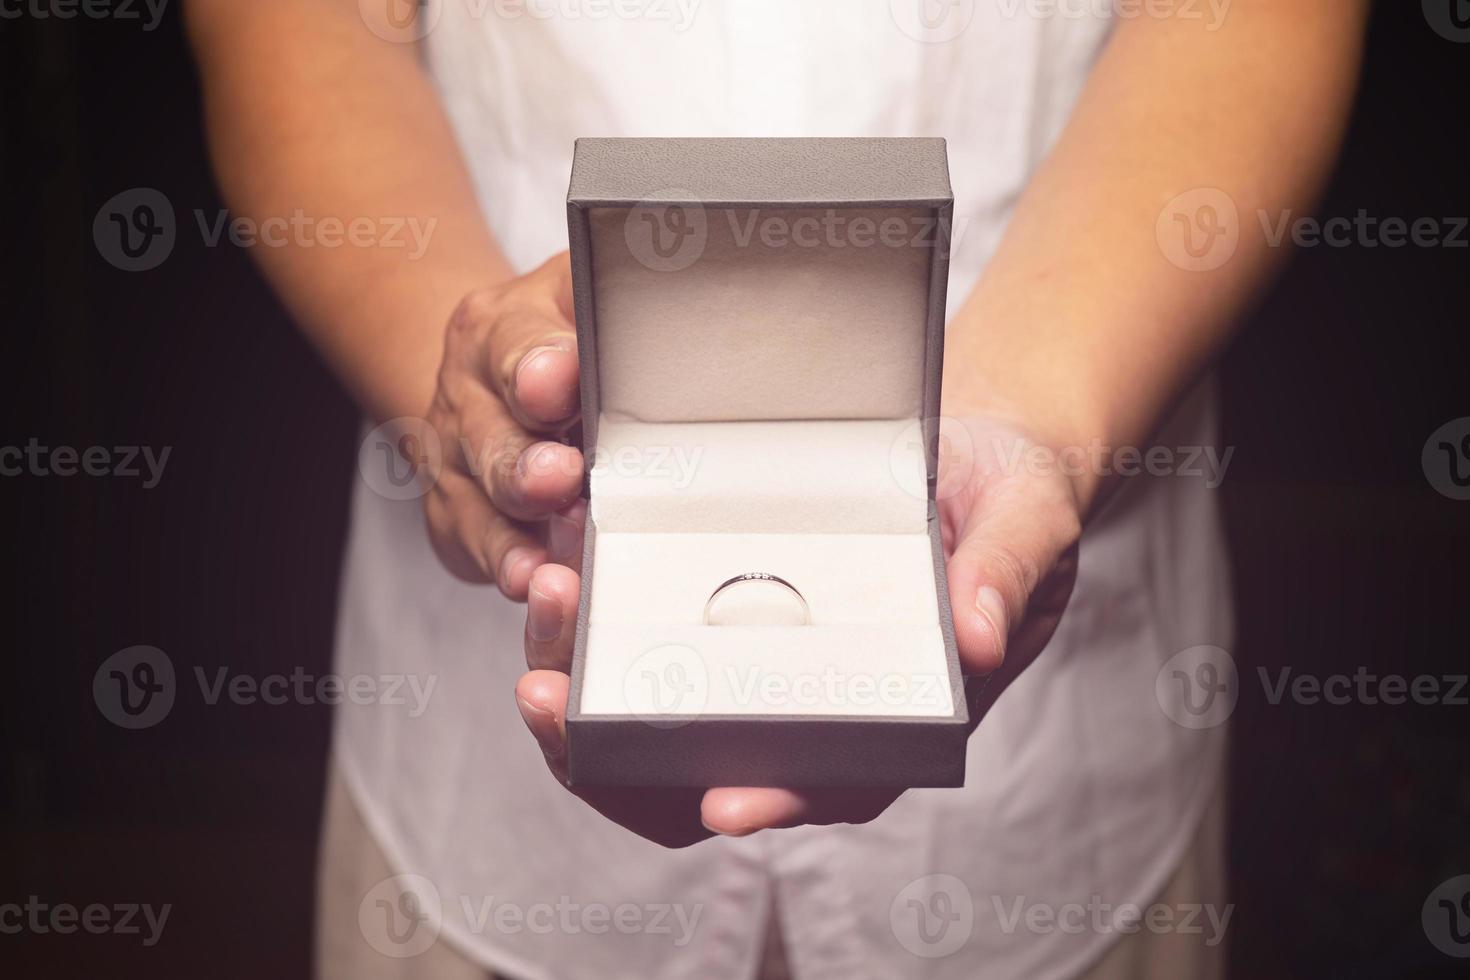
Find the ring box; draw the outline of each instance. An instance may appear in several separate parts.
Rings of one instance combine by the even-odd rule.
[[[566,722],[569,778],[576,785],[861,787],[962,785],[968,718],[951,617],[935,498],[940,383],[952,200],[944,141],[934,139],[598,139],[577,140],[567,204],[588,475],[583,574]],[[808,625],[705,625],[702,613],[713,589],[743,573],[767,573],[791,583],[809,604]]]

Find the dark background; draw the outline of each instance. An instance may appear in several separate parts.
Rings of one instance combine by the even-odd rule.
[[[0,20],[0,181],[3,185],[4,444],[173,446],[163,482],[151,491],[128,479],[3,477],[10,589],[0,737],[0,901],[173,903],[173,912],[157,948],[120,936],[0,936],[0,972],[10,976],[304,977],[309,966],[314,854],[330,719],[325,706],[211,706],[184,696],[157,728],[123,732],[102,717],[91,698],[92,674],[110,653],[137,643],[162,647],[182,674],[223,665],[254,674],[327,671],[348,484],[355,461],[355,412],[282,314],[241,248],[203,248],[190,212],[221,208],[202,149],[197,90],[174,3],[158,31],[110,21]],[[1419,908],[1440,881],[1470,871],[1470,775],[1465,707],[1271,706],[1253,679],[1258,666],[1314,673],[1466,673],[1470,504],[1437,495],[1421,470],[1420,450],[1433,430],[1470,412],[1470,250],[1354,247],[1301,251],[1224,360],[1225,444],[1237,447],[1223,492],[1238,592],[1242,697],[1233,722],[1230,940],[1237,977],[1450,977],[1464,974],[1424,938]],[[1377,4],[1359,103],[1340,168],[1320,214],[1443,218],[1470,214],[1461,135],[1470,50],[1430,31],[1417,2]],[[139,185],[163,190],[179,212],[180,238],[171,258],[156,270],[130,275],[103,262],[92,243],[92,217],[113,194]]]

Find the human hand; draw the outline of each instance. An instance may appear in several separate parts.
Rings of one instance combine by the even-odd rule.
[[[579,497],[583,483],[582,453],[555,438],[578,421],[579,377],[568,256],[564,252],[527,274],[469,294],[459,303],[446,328],[443,357],[427,421],[437,435],[443,460],[425,500],[428,529],[437,556],[454,575],[468,582],[495,583],[508,598],[524,600],[536,566],[558,557],[564,547],[580,548]]]
[[[1055,631],[1075,581],[1081,510],[1073,483],[1056,467],[1027,466],[1028,452],[1036,443],[1016,426],[994,419],[945,420],[937,497],[959,655],[970,693],[971,725],[977,724],[1010,682],[1035,658]],[[811,824],[862,823],[877,817],[901,794],[901,789],[811,790],[759,787],[688,789],[569,787],[570,791],[627,829],[667,846],[684,846],[715,834],[742,836],[763,829]],[[528,670],[516,687],[517,702],[554,775],[565,785],[566,710],[580,583],[575,561],[569,567],[547,564],[536,569],[530,581],[525,646]]]

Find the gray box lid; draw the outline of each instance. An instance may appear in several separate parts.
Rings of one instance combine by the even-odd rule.
[[[853,203],[868,206],[940,206],[953,201],[943,138],[584,138],[578,140],[567,201],[577,207],[632,205],[642,202],[715,206],[835,206]]]

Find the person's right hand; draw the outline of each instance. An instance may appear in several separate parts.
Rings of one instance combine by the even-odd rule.
[[[427,420],[438,436],[443,462],[424,502],[429,532],[437,556],[456,577],[473,583],[495,583],[508,598],[525,600],[532,572],[546,560],[561,560],[559,550],[580,545],[580,495],[583,484],[583,460],[579,450],[556,441],[579,418],[579,376],[568,255],[562,252],[529,274],[468,294],[454,311],[446,329],[443,358]]]

